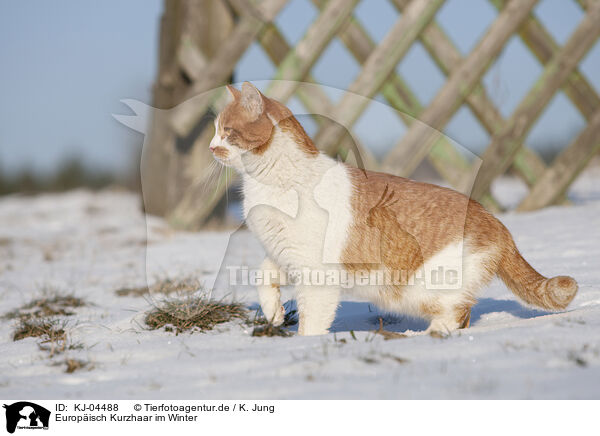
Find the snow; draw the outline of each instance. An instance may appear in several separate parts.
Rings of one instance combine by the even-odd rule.
[[[48,356],[33,338],[12,342],[15,321],[0,318],[0,396],[7,398],[79,398],[230,399],[234,398],[323,399],[468,398],[599,398],[600,377],[600,170],[592,167],[575,184],[569,194],[572,204],[529,213],[509,213],[500,217],[512,233],[525,257],[545,276],[568,274],[579,280],[580,292],[566,312],[550,313],[522,306],[500,281],[492,282],[473,311],[471,327],[442,340],[419,334],[426,326],[423,321],[384,315],[389,331],[408,331],[408,338],[387,341],[374,333],[380,315],[372,305],[345,297],[338,311],[332,334],[318,337],[251,337],[251,327],[239,322],[223,324],[211,332],[176,335],[162,330],[150,331],[143,324],[144,315],[153,305],[152,298],[116,296],[116,289],[142,285],[167,277],[196,276],[211,287],[225,255],[225,264],[259,265],[263,252],[253,236],[245,230],[190,233],[171,231],[161,219],[141,215],[138,196],[120,191],[87,192],[81,191],[32,197],[5,197],[0,200],[0,313],[20,307],[50,288],[81,297],[92,304],[76,309],[76,315],[68,317],[68,331],[73,341],[83,343],[82,349],[67,350],[66,357],[90,361],[93,367],[68,374],[56,364],[66,356]],[[504,204],[515,204],[526,192],[518,182],[506,178],[494,184],[494,192]],[[249,287],[227,290],[218,279],[214,297],[237,298],[252,308],[257,308],[257,294]],[[285,300],[292,297],[291,290],[284,290]]]

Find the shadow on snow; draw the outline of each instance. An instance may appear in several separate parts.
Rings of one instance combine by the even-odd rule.
[[[379,317],[383,319],[385,331],[403,332],[409,330],[417,332],[426,330],[428,322],[422,319],[399,314],[387,313],[379,309],[371,303],[361,302],[342,301],[337,311],[335,320],[329,331],[334,332],[363,331],[371,331],[379,328]],[[472,310],[471,325],[476,324],[482,316],[491,313],[507,313],[522,319],[534,318],[550,314],[551,313],[525,307],[513,300],[498,300],[490,298],[481,298]],[[285,304],[288,310],[297,310],[295,300],[291,300]],[[259,310],[258,304],[252,304],[250,310]],[[298,325],[290,326],[290,331],[297,331]]]

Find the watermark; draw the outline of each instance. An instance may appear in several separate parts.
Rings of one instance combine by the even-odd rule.
[[[420,286],[430,289],[459,289],[462,284],[462,271],[458,268],[449,268],[440,265],[434,268],[421,268],[416,271],[381,269],[358,269],[350,271],[346,269],[338,268],[323,269],[313,268],[307,268],[295,269],[287,271],[252,268],[248,266],[231,266],[227,266],[229,286],[269,286],[274,283],[283,286],[334,286],[349,289],[359,286]]]

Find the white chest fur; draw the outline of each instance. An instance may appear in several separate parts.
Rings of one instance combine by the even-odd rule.
[[[299,156],[303,161],[282,160],[272,167],[271,177],[255,178],[248,174],[244,175],[244,216],[249,227],[259,239],[272,260],[285,270],[307,267],[322,268],[326,264],[333,268],[339,264],[342,250],[345,245],[352,216],[350,204],[352,187],[345,167],[326,156],[310,157]],[[271,183],[278,180],[287,180],[291,183]],[[276,156],[263,156],[266,160]]]

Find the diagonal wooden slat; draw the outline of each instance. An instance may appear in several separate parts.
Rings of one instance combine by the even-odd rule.
[[[283,35],[274,23],[268,23],[261,31],[258,35],[257,40],[275,66],[279,67],[291,52],[291,48]],[[296,91],[297,97],[313,116],[313,118],[318,125],[323,124],[324,120],[322,116],[314,115],[320,113],[329,113],[333,110],[333,105],[328,96],[318,86],[313,87],[299,87]],[[376,161],[368,149],[367,149],[357,140],[355,144],[359,151],[366,166],[370,168],[377,165]],[[247,11],[239,2],[231,5],[237,14],[241,16]],[[309,73],[305,73],[304,80],[311,83],[316,83],[315,79]],[[347,142],[352,139],[347,137],[345,140]],[[347,147],[352,147],[349,143]]]
[[[405,125],[410,125],[422,110],[422,106],[414,94],[400,76],[393,71],[381,89],[381,93]],[[442,176],[454,186],[461,180],[461,176],[469,167],[468,162],[455,149],[446,138],[443,138],[428,157],[431,163]],[[357,61],[361,65],[365,63],[371,53],[375,50],[376,44],[357,20],[352,17],[347,25],[339,34],[339,38]],[[326,0],[312,0],[317,7],[323,8]],[[341,143],[340,148],[345,147]]]
[[[315,22],[309,28],[302,39],[293,50],[289,50],[286,56],[280,63],[274,78],[274,82],[265,92],[268,96],[276,99],[284,103],[298,90],[299,86],[327,45],[340,29],[347,21],[358,0],[331,0]],[[361,158],[369,165],[373,166],[375,161],[368,149],[360,147]],[[312,105],[312,112],[323,114],[325,107]],[[361,143],[353,141],[359,148]],[[344,141],[352,141],[349,137]],[[275,35],[271,31],[271,38]]]
[[[531,11],[536,0],[489,0],[501,13],[471,54],[463,56],[433,18],[444,0],[390,0],[403,15],[380,44],[376,44],[353,15],[357,0],[311,0],[321,11],[298,45],[291,47],[272,20],[286,2],[282,0],[215,0],[217,5],[237,14],[238,20],[225,45],[208,57],[196,46],[209,37],[195,38],[197,23],[208,20],[190,13],[178,14],[193,27],[181,25],[181,31],[171,39],[175,48],[169,58],[173,77],[193,80],[190,87],[180,86],[175,100],[222,86],[228,79],[239,58],[253,40],[257,40],[277,68],[275,79],[265,93],[284,102],[295,94],[317,123],[320,129],[315,141],[320,148],[330,152],[353,148],[353,138],[361,155],[368,158],[367,168],[378,169],[379,165],[368,149],[348,134],[375,94],[380,92],[410,130],[399,144],[412,138],[409,150],[394,149],[389,155],[403,171],[426,157],[444,178],[460,191],[468,190],[473,179],[477,176],[473,196],[492,209],[498,206],[490,195],[488,183],[511,166],[533,188],[518,209],[527,210],[556,202],[600,147],[600,99],[594,88],[577,69],[577,64],[593,44],[581,28],[592,13],[597,24],[600,17],[596,12],[600,0],[575,0],[587,13],[577,31],[581,34],[579,44],[561,48]],[[207,196],[197,178],[205,169],[205,145],[213,129],[203,129],[189,155],[177,154],[174,145],[175,137],[189,136],[198,119],[210,108],[219,111],[226,99],[226,93],[217,93],[181,105],[172,112],[170,142],[165,148],[171,151],[164,167],[174,181],[164,188],[173,194],[172,189],[183,190],[176,207],[167,219],[179,227],[197,228],[214,208],[232,181],[222,177],[217,188]],[[540,80],[509,119],[505,120],[486,92],[480,78],[505,44],[507,35],[518,34],[536,58],[546,66]],[[587,127],[547,168],[538,155],[523,144],[524,138],[552,97],[560,87],[588,121]],[[315,84],[310,71],[329,43],[337,35],[363,68],[339,105],[334,105],[322,88]],[[418,37],[448,79],[432,105],[424,108],[409,86],[395,70],[395,66]],[[459,107],[467,104],[482,126],[491,134],[492,140],[484,155],[483,167],[478,171],[479,161],[470,164],[446,136],[435,130],[443,128]],[[207,12],[198,3],[189,2],[190,11]],[[383,170],[398,173],[387,161]]]
[[[299,87],[299,80],[309,73],[310,68],[352,11],[357,1],[334,0],[328,4],[328,8],[310,27],[296,48],[292,51],[274,24],[270,23],[265,24],[257,35],[258,40],[265,49],[268,55],[278,67],[277,77],[297,80],[294,82],[275,82],[266,93],[270,96],[284,102],[296,92],[303,103],[313,114],[326,113],[332,108],[331,100],[317,87]],[[189,227],[191,223],[202,222],[231,185],[235,182],[236,177],[232,174],[226,179],[220,180],[211,193],[206,193],[202,183],[190,186],[173,212],[169,215],[169,221],[181,227]],[[195,70],[199,57],[191,45],[187,44],[181,57],[184,65],[191,70],[187,73],[195,79],[202,75],[202,71]],[[354,142],[366,167],[374,166],[375,160],[370,152],[361,145],[359,141]],[[249,13],[245,4],[231,3],[234,10],[243,18]],[[202,146],[206,139],[206,135],[202,135],[197,145]],[[352,138],[347,135],[344,139],[350,149]],[[224,103],[214,101],[211,105],[219,109]],[[316,117],[319,123],[323,123],[323,118]],[[332,20],[337,20],[337,24],[332,27]]]
[[[422,122],[413,125],[402,139],[388,155],[385,168],[390,172],[402,175],[410,175],[428,153],[435,141],[439,138],[439,134],[433,129],[442,129],[480,80],[492,60],[500,51],[508,39],[531,10],[535,4],[537,0],[512,0],[502,11],[475,48],[449,78],[446,83],[420,118]]]
[[[464,181],[464,175],[469,173],[470,163],[458,152],[445,135],[440,135],[439,139],[434,144],[427,158],[439,174],[453,186],[467,195],[472,184]],[[391,74],[381,89],[381,93],[387,101],[396,111],[404,123],[409,126],[422,111],[423,107],[415,95],[401,77],[392,70]],[[341,40],[359,63],[363,64],[376,47],[374,43],[359,22],[352,18],[339,36]],[[490,195],[481,201],[490,210],[499,211],[501,208],[497,201]],[[312,0],[319,7],[323,7],[324,0]],[[431,23],[426,28],[431,27]]]
[[[563,88],[565,94],[588,121],[600,105],[600,99],[594,88],[587,80],[583,74],[576,68],[569,76]],[[527,19],[519,32],[520,37],[538,60],[544,65],[550,60],[559,47],[551,35],[532,14]],[[525,159],[520,150],[514,158],[512,165],[520,174],[527,175],[526,182],[531,186],[536,182],[538,177],[544,172],[545,166],[538,165],[532,159]],[[576,0],[584,9],[588,9],[595,0]],[[501,9],[507,0],[490,0],[496,8]],[[522,150],[527,150],[526,146]]]
[[[252,11],[242,17],[224,46],[215,54],[208,66],[203,72],[201,78],[192,85],[186,95],[187,100],[174,109],[171,121],[171,125],[176,134],[183,137],[187,136],[213,102],[214,93],[206,93],[206,91],[222,86],[230,76],[239,59],[265,25],[274,19],[277,14],[288,0],[264,0],[261,9],[253,8],[250,3],[246,3],[245,7]],[[190,100],[194,95],[199,97]],[[233,2],[242,0],[229,0]]]
[[[324,25],[321,23],[326,23],[330,20],[323,20],[320,22],[315,22],[307,32],[305,36],[304,41],[308,40],[308,42],[304,44],[303,53],[307,50],[313,50],[315,54],[314,56],[304,57],[306,65],[314,63],[314,58],[315,60],[325,46],[324,40],[322,38],[320,44],[315,44],[313,40],[315,35],[319,33],[315,29]],[[280,87],[274,86],[267,93],[272,97],[279,99],[280,101],[284,101],[291,96],[296,86],[292,88],[288,87]],[[415,9],[414,13],[414,19],[418,21],[421,11],[420,9]],[[425,0],[419,0],[421,7],[425,5]],[[270,33],[271,39],[274,35],[272,25]],[[266,35],[268,29],[267,25],[263,29]],[[331,32],[327,35],[331,35],[329,39],[330,39],[334,36],[334,32]],[[405,44],[407,48],[410,46],[410,42],[408,40]],[[436,11],[442,1],[440,0],[438,4],[435,9]],[[290,73],[296,73],[296,69],[292,69]],[[333,3],[337,11],[338,4]],[[281,46],[281,39],[276,42]],[[310,67],[304,70],[307,74]],[[226,185],[219,189],[221,189],[222,190],[226,189]],[[288,68],[285,64],[283,71]],[[331,3],[329,3],[327,8],[331,7]],[[198,218],[197,211],[196,213],[196,219]],[[406,27],[401,29],[405,31]],[[278,77],[286,77],[281,75]],[[279,71],[282,71],[281,66]]]
[[[510,166],[513,157],[522,144],[523,140],[535,121],[557,91],[600,35],[600,1],[589,9],[582,21],[564,46],[560,49],[546,66],[543,73],[534,86],[522,101],[499,134],[495,136],[483,155],[483,163],[477,177],[473,192],[474,199],[480,198],[488,191],[493,180]]]
[[[459,51],[436,22],[432,21],[422,33],[421,40],[425,48],[445,75],[449,76],[460,66],[464,59]],[[485,89],[481,84],[477,84],[473,90],[466,99],[467,104],[487,132],[493,135],[504,125],[505,120],[488,95]],[[515,158],[521,165],[515,165],[518,174],[530,185],[545,169],[545,165],[542,159],[534,152],[527,147],[523,147]],[[392,0],[393,4],[401,11],[408,5],[409,0]],[[463,181],[456,183],[464,189],[472,180],[459,179]],[[462,175],[464,178],[465,170]]]
[[[206,68],[208,61],[201,51],[192,40],[186,38],[181,41],[181,44],[177,52],[177,59],[179,65],[189,77],[195,81],[200,79],[202,71]]]
[[[432,149],[428,159],[440,174],[449,182],[456,187],[470,167],[469,163],[454,147],[445,136],[442,136]],[[422,111],[422,106],[408,86],[393,70],[390,76],[381,89],[382,94],[400,117],[405,124],[409,125],[415,120],[411,115],[415,116]],[[348,23],[340,32],[338,37],[349,50],[357,61],[361,64],[365,62],[376,46],[357,19],[351,18]],[[490,195],[484,202],[489,209],[499,210],[500,206]],[[321,9],[326,5],[325,0],[313,0],[314,4]],[[377,169],[376,165],[366,162],[366,168]],[[347,146],[342,142],[339,149],[343,149]],[[368,150],[359,146],[359,150],[369,151]],[[471,187],[469,183],[467,190]]]
[[[297,91],[299,97],[305,106],[314,114],[330,113],[332,105],[328,97],[317,87],[301,87],[301,80],[306,79],[310,82],[315,80],[310,78],[309,72],[316,61],[331,40],[345,23],[359,0],[331,0],[316,21],[312,24],[296,47],[291,49],[274,24],[268,24],[259,35],[259,41],[271,59],[278,67],[273,84],[267,89],[266,94],[284,103]],[[370,151],[362,146],[359,141],[354,141],[347,136],[344,140],[348,145],[351,140],[356,145],[365,164],[369,167],[376,166],[376,161]],[[317,117],[318,123],[323,124],[323,118]],[[243,8],[236,8],[239,13],[244,13]]]
[[[358,76],[350,86],[335,109],[335,118],[341,124],[329,125],[319,131],[315,141],[318,147],[328,152],[335,150],[338,146],[341,137],[356,121],[369,104],[371,98],[379,91],[394,68],[426,25],[432,18],[443,2],[442,0],[413,0],[410,6],[368,58]],[[366,98],[355,98],[356,94]]]
[[[300,86],[296,91],[297,97],[313,116],[312,117],[320,128],[325,122],[324,117],[317,115],[321,113],[332,113],[334,105],[326,94],[318,86],[304,87]],[[277,66],[281,64],[285,58],[286,54],[290,51],[290,47],[282,34],[274,24],[269,24],[261,33],[257,39],[273,63]],[[378,165],[377,161],[368,148],[364,147],[358,139],[352,140],[351,136],[345,136],[343,146],[346,149],[351,149],[354,144],[361,156],[362,161],[366,168],[371,169],[376,169]],[[309,73],[304,80],[311,83],[316,83],[316,81]]]
[[[341,26],[346,23],[359,0],[330,0],[315,22],[311,25],[302,39],[295,48],[289,51],[286,57],[281,63],[274,76],[274,80],[281,80],[274,83],[267,89],[266,94],[280,101],[285,102],[293,95],[298,85],[296,82],[304,79],[320,55],[338,32]]]
[[[551,60],[554,54],[558,51],[559,47],[551,35],[535,17],[531,14],[519,30],[519,34],[522,40],[541,63],[545,65]],[[594,88],[580,72],[576,67],[568,77],[563,87],[565,94],[578,109],[588,121],[600,106],[600,100]],[[501,9],[507,0],[489,0],[496,8]],[[591,7],[586,2],[586,8]]]
[[[598,110],[587,126],[568,147],[557,156],[551,166],[539,177],[538,181],[518,207],[519,212],[537,209],[553,204],[565,194],[568,188],[595,154],[600,151],[600,110]]]

